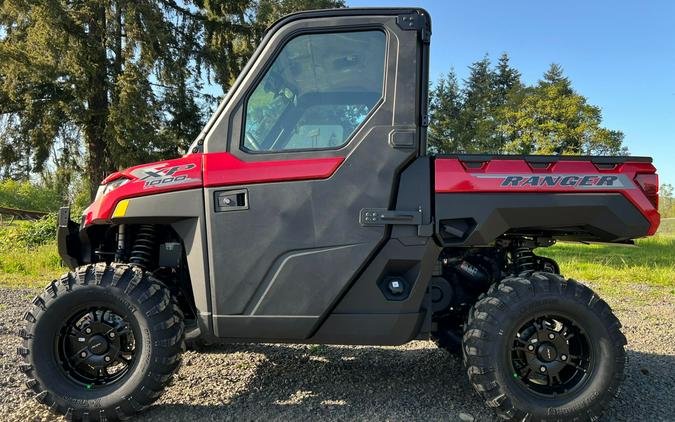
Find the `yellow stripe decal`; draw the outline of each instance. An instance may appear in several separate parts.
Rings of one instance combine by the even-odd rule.
[[[121,200],[117,205],[113,214],[113,218],[117,218],[124,217],[128,208],[129,200]]]

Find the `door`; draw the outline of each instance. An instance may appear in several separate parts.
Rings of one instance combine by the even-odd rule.
[[[389,236],[387,227],[363,224],[362,209],[392,207],[399,173],[419,154],[422,57],[417,29],[401,24],[410,11],[368,13],[332,12],[300,14],[275,28],[260,49],[248,74],[241,78],[210,131],[204,145],[204,179],[214,332],[218,337],[293,340],[308,338]]]

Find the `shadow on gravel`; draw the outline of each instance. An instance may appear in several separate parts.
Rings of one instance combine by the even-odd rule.
[[[437,349],[427,347],[423,346],[404,349],[369,347],[354,348],[329,346],[305,347],[278,345],[239,345],[211,347],[202,351],[212,360],[219,361],[238,353],[254,354],[263,357],[256,363],[252,375],[235,395],[224,396],[221,404],[210,405],[174,404],[161,404],[152,408],[142,419],[162,421],[251,420],[459,420],[459,413],[470,414],[477,421],[497,420],[469,386],[461,360]],[[660,420],[667,421],[675,420],[675,405],[672,399],[675,386],[675,356],[647,354],[629,351],[629,365],[625,382],[619,398],[614,401],[604,421]],[[226,389],[227,377],[215,375],[220,385],[210,386],[205,383],[198,386],[210,393],[209,401]]]

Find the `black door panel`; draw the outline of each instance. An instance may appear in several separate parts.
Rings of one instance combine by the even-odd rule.
[[[253,91],[259,78],[251,74],[242,85],[239,94],[233,94],[226,109],[239,111],[231,118],[221,118],[212,131],[215,135],[204,144],[207,152],[218,151],[222,141],[213,137],[228,133],[228,151],[241,160],[252,161],[307,159],[330,156],[345,157],[344,161],[332,176],[324,180],[311,180],[205,188],[213,317],[215,333],[218,337],[299,340],[310,336],[357,276],[388,238],[387,226],[367,226],[358,222],[362,208],[393,208],[399,172],[419,155],[419,96],[420,52],[417,32],[399,28],[396,16],[368,16],[325,20],[299,21],[280,30],[297,36],[298,31],[312,31],[314,26],[323,33],[334,31],[343,32],[351,29],[383,31],[386,36],[385,70],[382,96],[342,148],[284,152],[248,151],[242,147],[242,130],[247,94]],[[246,189],[247,209],[217,212],[216,191]],[[258,59],[263,62],[274,57],[288,38],[279,33],[277,46],[267,46]],[[320,122],[311,122],[307,133],[326,127],[331,128],[331,122],[324,113]],[[331,145],[322,138],[319,146]]]

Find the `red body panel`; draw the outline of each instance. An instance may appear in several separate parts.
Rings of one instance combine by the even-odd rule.
[[[129,181],[93,202],[85,211],[85,226],[95,223],[101,223],[109,221],[118,202],[124,199],[167,192],[204,187],[211,187],[260,183],[329,178],[345,159],[341,157],[293,160],[245,162],[228,153],[210,153],[208,154],[192,154],[176,159],[136,166],[110,175],[101,184],[106,184],[121,178],[129,179]]]
[[[641,162],[626,162],[607,169],[600,168],[589,161],[563,161],[553,162],[542,168],[536,168],[523,159],[501,159],[489,160],[475,167],[468,167],[458,158],[440,158],[435,160],[435,193],[487,192],[619,192],[631,201],[650,222],[650,234],[654,233],[658,227],[660,219],[657,209],[649,200],[635,179],[638,174],[654,174],[656,170],[652,164]],[[93,202],[85,211],[85,225],[109,221],[118,202],[124,199],[186,189],[301,180],[324,179],[330,177],[344,161],[343,157],[289,160],[245,162],[228,153],[211,153],[207,154],[192,154],[176,159],[136,166],[110,175],[104,180],[104,184],[124,177],[129,181]],[[623,182],[620,186],[601,185],[603,178],[616,176]],[[567,176],[576,183],[560,183]],[[508,183],[509,177],[522,183]]]
[[[341,157],[336,157],[309,159],[274,161],[245,162],[228,153],[210,153],[204,155],[204,186],[208,187],[286,181],[317,179],[324,179],[330,177],[345,159]]]
[[[202,187],[202,154],[192,154],[180,158],[132,167],[112,174],[102,181],[102,185],[121,178],[128,178],[128,182],[94,201],[85,211],[85,226],[94,223],[101,223],[109,220],[118,202],[124,199],[193,188]]]
[[[660,216],[658,211],[635,181],[636,174],[653,174],[657,171],[651,163],[627,161],[610,169],[603,169],[588,161],[562,161],[554,162],[543,168],[535,168],[523,159],[497,159],[484,162],[475,168],[470,168],[457,158],[440,158],[435,160],[435,193],[442,193],[531,192],[589,193],[612,192],[619,192],[632,202],[650,222],[650,235],[655,233],[660,223]],[[600,182],[604,176],[617,176],[626,182],[623,186],[603,186]],[[575,183],[566,185],[559,182],[569,175]],[[579,184],[587,176],[588,185]],[[551,183],[544,183],[545,176],[552,176],[547,180]]]

